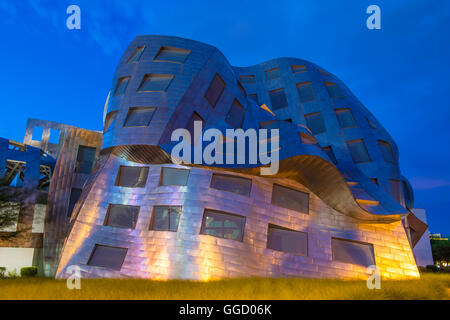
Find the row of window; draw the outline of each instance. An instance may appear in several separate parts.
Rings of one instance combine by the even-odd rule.
[[[265,71],[265,75],[266,81],[268,81],[279,78],[281,75],[280,71],[278,67],[277,67]],[[291,69],[294,74],[300,73],[304,73],[308,72],[307,66],[303,65],[291,65]],[[241,75],[240,78],[241,82],[245,84],[253,84],[257,81],[255,81],[255,76],[253,75]],[[320,69],[318,69],[319,72],[327,76],[330,76],[330,74]]]
[[[183,49],[172,47],[166,46],[162,46],[154,57],[152,61],[160,62],[184,63],[187,58],[191,52],[190,50]],[[127,64],[139,61],[146,47],[144,46],[137,46],[127,61]]]

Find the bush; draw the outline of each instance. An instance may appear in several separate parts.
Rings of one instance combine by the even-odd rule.
[[[38,269],[38,268],[34,266],[32,267],[24,267],[20,269],[20,275],[23,277],[33,277],[37,275]]]
[[[6,267],[0,267],[0,278],[5,278],[6,274]]]

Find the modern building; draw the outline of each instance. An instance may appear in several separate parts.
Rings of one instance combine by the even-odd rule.
[[[33,119],[28,125],[24,143],[41,149],[56,159],[49,190],[44,233],[44,263],[46,275],[62,278],[70,276],[69,267],[75,264],[81,268],[83,277],[131,277],[157,279],[208,279],[251,276],[278,277],[367,278],[370,272],[366,267],[376,265],[384,279],[400,279],[420,277],[412,250],[428,227],[413,214],[413,190],[398,166],[399,150],[388,132],[336,76],[311,62],[294,58],[279,58],[248,67],[233,67],[218,49],[200,42],[169,36],[139,36],[130,45],[119,62],[104,109],[103,133]],[[279,147],[269,155],[279,154],[278,170],[262,174],[268,163],[262,160],[238,162],[238,155],[231,153],[234,163],[217,161],[213,163],[195,158],[209,147],[204,135],[209,129],[216,129],[216,146],[227,146],[236,140],[226,137],[226,129],[257,129],[259,141],[279,141]],[[194,139],[189,145],[190,163],[180,163],[173,153],[179,142],[172,139],[174,130],[186,128]],[[267,155],[260,145],[248,143],[245,147],[246,160],[254,153]],[[58,146],[48,144],[48,134],[53,128],[62,131]],[[32,130],[36,127],[45,128],[41,143],[32,140]],[[259,129],[279,130],[265,138]],[[229,151],[222,153],[216,149],[216,159],[228,157]]]

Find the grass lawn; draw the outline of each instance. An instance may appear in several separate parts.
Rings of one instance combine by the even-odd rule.
[[[175,280],[169,281],[160,281],[129,279],[122,280],[116,279],[81,279],[81,290],[68,290],[65,281],[46,278],[32,278],[0,279],[0,299],[123,299],[218,299],[230,300],[237,299],[360,299],[450,299],[450,274],[423,274],[421,280],[381,281],[381,290],[368,290],[365,281],[357,280],[346,281],[338,280],[332,280],[280,278],[276,279],[254,278],[231,279],[205,282]]]

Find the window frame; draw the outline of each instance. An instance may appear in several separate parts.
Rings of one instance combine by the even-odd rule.
[[[272,187],[271,200],[271,205],[290,210],[304,214],[309,215],[310,211],[310,193],[308,193],[289,187],[280,184],[274,183]],[[284,206],[277,203],[274,203],[274,192],[276,187],[280,187],[281,189],[285,189],[297,192],[303,194],[307,196],[307,212],[303,212],[298,210],[291,207]]]
[[[217,173],[213,172],[211,175],[210,183],[209,187],[212,189],[222,191],[229,192],[233,194],[242,195],[240,196],[250,197],[252,191],[253,185],[253,181],[251,178],[247,178],[239,176],[237,176],[229,174]],[[245,180],[250,181],[250,186],[248,191],[248,195],[235,192],[229,190],[221,189],[214,187],[213,184],[214,176],[229,177]]]
[[[178,230],[182,213],[183,207],[180,205],[154,205],[152,209],[152,214],[150,223],[149,227],[149,231],[163,231],[174,232],[178,232]],[[168,216],[168,228],[166,229],[154,229],[154,223],[156,211],[157,208],[168,208],[169,211]],[[176,230],[170,230],[170,217],[171,209],[173,208],[177,208],[179,209],[177,225],[176,226]]]
[[[113,203],[108,203],[108,207],[107,210],[103,224],[103,226],[107,226],[113,228],[122,229],[126,229],[135,230],[136,228],[137,222],[139,218],[141,206],[129,205]],[[133,224],[132,227],[119,226],[109,225],[108,223],[111,216],[111,210],[113,206],[124,207],[130,207],[137,208],[136,219]]]
[[[200,234],[203,235],[210,236],[227,240],[232,240],[242,242],[244,242],[244,237],[246,221],[246,216],[241,215],[213,209],[205,208],[203,213],[202,222],[200,230]],[[238,239],[232,239],[209,234],[205,233],[206,224],[206,220],[208,213],[216,214],[221,215],[237,217],[237,218],[241,219],[242,224],[240,230],[240,238]],[[223,223],[222,224],[222,230],[224,230]]]

